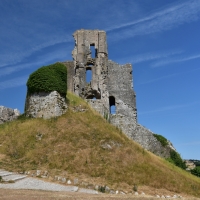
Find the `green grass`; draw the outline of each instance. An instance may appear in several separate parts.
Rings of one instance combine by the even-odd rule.
[[[2,160],[0,156],[1,168],[16,171],[43,169],[50,171],[52,173],[58,170],[63,171],[67,171],[68,174],[80,177],[94,183],[104,185],[115,188],[132,188],[137,185],[138,189],[146,187],[160,189],[164,189],[176,193],[182,192],[188,194],[196,196],[200,195],[200,179],[179,168],[159,157],[145,150],[139,145],[128,138],[116,128],[108,123],[96,112],[90,108],[86,102],[74,95],[68,92],[68,96],[69,110],[62,116],[57,118],[53,118],[49,120],[39,119],[20,119],[7,124],[0,125],[0,155],[6,155]],[[85,112],[74,112],[76,106],[86,110]],[[103,148],[108,144],[113,148],[111,149]]]
[[[166,138],[161,135],[155,134],[152,135],[162,144],[163,148],[164,147],[168,145],[168,142]]]

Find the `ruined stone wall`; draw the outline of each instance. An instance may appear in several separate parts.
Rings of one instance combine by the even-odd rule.
[[[106,40],[106,34],[104,31],[94,30],[79,30],[74,33],[75,45],[73,52],[72,50],[73,64],[74,62],[73,71],[69,68],[70,74],[73,74],[73,81],[70,76],[70,85],[69,87],[74,93],[83,98],[96,110],[111,123],[120,129],[130,138],[131,138],[140,144],[146,149],[162,157],[169,157],[170,148],[173,149],[173,146],[168,145],[165,149],[158,140],[154,137],[152,132],[137,123],[136,95],[133,89],[132,64],[120,65],[108,59],[107,45]],[[86,72],[88,69],[92,69],[92,79],[88,84],[86,81]],[[110,109],[111,105],[115,105],[116,112],[111,114]],[[92,45],[94,47],[95,55],[92,55]]]
[[[115,98],[116,104],[116,114],[121,114],[125,116],[133,118],[134,121],[137,122],[136,97],[135,93],[133,89],[132,69],[132,65],[130,64],[122,65],[122,66],[112,61],[109,61],[108,70],[108,86],[109,96],[113,96]]]
[[[137,116],[135,94],[133,90],[132,70],[132,66],[128,64],[121,66],[118,64],[108,60],[108,56],[106,38],[106,34],[104,31],[94,30],[79,30],[74,33],[75,47],[72,53],[74,61],[75,74],[74,77],[74,93],[81,97],[85,98],[91,105],[103,115],[109,115],[110,120],[112,117],[110,114],[110,106],[109,97],[112,96],[116,99],[116,115],[119,114],[130,118],[129,120],[130,124],[137,123]],[[86,83],[86,74],[87,68],[91,68],[92,72],[92,79],[90,83]],[[95,50],[95,57],[92,57],[91,46],[94,46]],[[117,126],[118,121],[115,116],[111,122]],[[96,102],[87,99],[93,99],[94,97],[99,100]]]
[[[109,96],[111,96],[115,98],[115,103],[116,113],[110,115],[110,122],[114,125],[120,128],[128,137],[132,137],[132,132],[136,130],[135,129],[137,124],[137,117],[136,102],[135,93],[133,89],[132,67],[132,65],[130,64],[122,65],[122,66],[114,62],[109,60],[108,65],[108,88]]]
[[[67,109],[67,105],[66,102],[65,97],[63,97],[56,91],[52,91],[54,92],[41,92],[29,95],[27,95],[26,99],[25,110],[26,116],[36,118],[41,118],[48,119],[52,117],[56,117],[61,115],[65,113]]]
[[[107,78],[108,58],[106,38],[106,34],[104,31],[94,30],[95,31],[89,30],[79,30],[74,33],[75,44],[75,48],[72,52],[74,63],[75,74],[73,78],[74,82],[74,93],[81,97],[85,99],[99,112],[103,115],[107,112],[109,112],[109,95],[107,89]],[[92,72],[92,79],[88,84],[86,81],[86,73],[89,68]],[[92,51],[91,47],[94,47],[95,55],[92,55]],[[98,100],[96,102],[92,101],[93,97]]]
[[[15,109],[8,108],[3,106],[0,106],[0,124],[2,124],[6,122],[12,121],[16,119],[17,119],[17,118],[20,114],[19,110]]]
[[[130,137],[135,128],[136,128],[137,122],[136,97],[133,89],[132,68],[132,64],[127,64],[122,66],[112,61],[108,60],[108,56],[106,38],[106,34],[104,31],[94,30],[79,30],[74,33],[75,44],[75,48],[72,52],[74,63],[75,74],[73,79],[74,81],[74,93],[83,98],[87,100],[89,104],[103,116],[108,119],[114,125],[119,127],[126,134]],[[92,71],[92,79],[90,83],[86,83],[86,72],[89,67]],[[114,104],[116,108],[116,113],[111,115],[110,110],[110,105],[111,107],[110,97],[114,98]],[[95,50],[95,57],[92,56],[91,46],[94,46]],[[96,100],[93,99],[95,96]]]
[[[105,106],[104,105],[102,102],[102,100],[95,99],[97,100],[88,99],[87,101],[91,107],[101,114],[104,118],[108,119],[110,118],[109,115],[109,109]]]
[[[139,124],[138,124],[136,129],[137,130],[133,132],[132,137],[133,139],[143,147],[148,150],[161,157],[170,157],[170,151],[173,150],[177,151],[176,150],[173,146],[170,141],[168,141],[168,145],[164,147],[163,146],[153,135],[154,133],[143,126]]]
[[[75,44],[75,48],[72,52],[72,56],[74,61],[75,74],[74,79],[74,91],[77,95],[82,97],[86,99],[91,99],[94,97],[98,99],[104,98],[105,94],[103,96],[102,92],[106,89],[103,87],[107,84],[104,83],[105,79],[105,74],[107,71],[107,50],[106,35],[104,31],[94,30],[95,31],[89,30],[79,30],[74,33]],[[86,72],[88,69],[92,69],[92,79],[90,83],[86,83]],[[91,47],[94,47],[95,54],[96,55],[92,56],[92,51]]]

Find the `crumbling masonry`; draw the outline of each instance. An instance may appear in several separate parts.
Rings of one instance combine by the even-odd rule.
[[[137,121],[136,102],[135,98],[135,94],[133,90],[132,71],[132,66],[129,64],[122,66],[109,60],[108,61],[108,56],[106,38],[106,33],[103,31],[99,31],[82,30],[74,32],[75,47],[72,53],[74,61],[75,74],[73,78],[73,88],[70,89],[79,96],[87,100],[93,108],[94,108],[105,117],[109,119],[111,123],[121,128],[125,133],[131,137],[131,133],[130,130],[136,127]],[[86,81],[86,71],[91,70],[92,74],[92,79],[88,84]],[[110,111],[111,110],[111,106],[115,106],[115,113],[113,116]],[[91,48],[94,47],[94,55],[92,56]]]
[[[88,101],[89,104],[103,116],[107,119],[114,125],[120,128],[126,135],[142,145],[145,149],[149,150],[158,155],[164,157],[168,157],[170,149],[173,148],[169,143],[169,148],[164,148],[156,138],[154,137],[152,132],[137,123],[136,95],[133,89],[132,64],[120,65],[108,59],[108,55],[106,38],[106,34],[104,31],[94,30],[78,30],[73,34],[75,41],[75,46],[72,52],[73,62],[65,62],[68,69],[68,90],[83,98]],[[91,81],[87,82],[86,73],[91,70],[92,76]],[[113,114],[110,109],[115,105],[115,113]]]

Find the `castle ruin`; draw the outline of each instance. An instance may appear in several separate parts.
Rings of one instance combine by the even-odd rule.
[[[141,125],[137,123],[136,95],[133,88],[132,64],[120,65],[108,59],[108,54],[106,36],[106,32],[98,30],[81,30],[77,30],[73,35],[75,42],[75,46],[72,52],[73,62],[64,62],[68,69],[68,90],[83,98],[97,111],[104,117],[110,121],[110,123],[122,130],[127,136],[140,144],[146,149],[162,157],[169,157],[170,149],[175,149],[169,141],[168,147],[163,147],[159,141],[154,137],[152,132]],[[86,75],[88,71],[91,71],[92,76],[90,81],[88,83]],[[115,112],[112,114],[112,106],[115,106]]]
[[[117,127],[130,138],[137,142],[146,149],[162,157],[170,157],[170,149],[176,150],[169,141],[167,146],[163,146],[157,139],[151,131],[141,125],[137,121],[136,96],[133,87],[132,65],[130,64],[120,65],[108,59],[108,54],[106,36],[106,32],[98,30],[81,30],[77,30],[73,35],[75,42],[75,46],[72,52],[73,61],[69,61],[63,62],[67,68],[67,84],[68,90],[74,93],[78,96],[86,100],[90,105],[93,108],[97,111],[112,124]],[[46,94],[48,104],[43,102],[44,94],[32,94],[27,96],[26,101],[26,115],[34,117],[35,116],[45,116],[45,113],[49,114],[46,118],[54,116],[58,116],[62,114],[57,114],[57,107],[59,108],[64,107],[57,103],[51,110],[48,105],[53,105],[54,101],[51,104],[51,100],[48,98],[50,94]],[[91,74],[91,80],[87,80],[89,71]],[[58,102],[62,102],[59,99]],[[114,112],[112,109],[114,106]]]
[[[108,55],[106,37],[106,33],[103,31],[93,30],[79,30],[74,33],[75,45],[74,49],[72,52],[74,63],[74,72],[73,76],[68,77],[73,84],[68,85],[68,90],[72,91],[77,95],[87,100],[89,104],[103,116],[109,119],[110,122],[121,129],[130,137],[132,136],[131,130],[136,128],[137,121],[136,98],[135,93],[133,89],[132,70],[131,64],[127,64],[122,66],[108,59]],[[86,75],[88,70],[91,70],[92,77],[90,82],[86,82]],[[115,114],[111,114],[111,107],[114,106],[115,110]]]

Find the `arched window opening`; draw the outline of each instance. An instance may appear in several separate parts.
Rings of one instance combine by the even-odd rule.
[[[91,54],[91,58],[96,58],[97,51],[96,50],[94,44],[91,44],[90,47]]]
[[[87,99],[89,99],[93,100],[94,96],[93,94],[88,94],[84,97]]]
[[[75,76],[77,74],[77,70],[78,68],[76,66],[75,71]]]
[[[92,65],[89,65],[86,69],[86,83],[90,83],[92,79]]]
[[[116,110],[115,101],[115,97],[111,96],[109,98],[110,114],[116,114]]]
[[[85,92],[85,98],[88,99],[96,100],[101,99],[101,95],[100,90],[96,91],[97,90],[90,90],[89,92],[88,90],[86,94]]]

